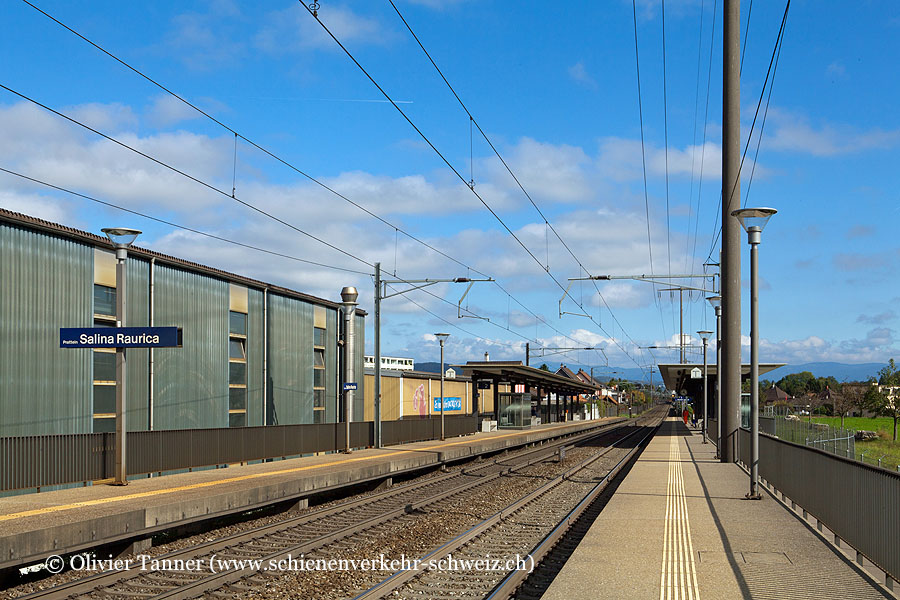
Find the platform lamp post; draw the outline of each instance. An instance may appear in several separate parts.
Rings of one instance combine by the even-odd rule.
[[[738,219],[748,235],[748,242],[751,246],[750,261],[751,276],[750,283],[751,308],[750,312],[751,324],[750,332],[751,342],[751,364],[750,373],[751,395],[750,412],[751,440],[750,489],[747,499],[760,499],[758,488],[759,475],[758,471],[759,455],[759,420],[758,416],[759,400],[758,396],[759,364],[758,348],[759,343],[758,308],[758,247],[761,241],[761,233],[767,222],[777,211],[771,208],[745,208],[733,211],[731,215]]]
[[[721,317],[722,313],[721,302],[721,296],[717,295],[706,298],[712,307],[714,307],[716,318],[716,365],[717,369],[716,392],[716,413],[717,422],[716,443],[716,458],[719,458],[720,454],[722,421],[721,416],[721,370],[720,357],[721,335]]]
[[[126,395],[126,349],[120,346],[116,351],[116,394],[115,439],[115,485],[127,485],[126,444],[126,424],[125,417]],[[141,231],[129,228],[104,228],[100,230],[109,238],[116,249],[116,327],[122,327],[126,326],[126,269],[127,251]]]
[[[344,453],[351,454],[351,425],[354,396],[354,390],[346,383],[356,383],[356,375],[354,362],[355,352],[355,320],[358,295],[356,287],[343,287],[341,294],[345,323],[344,355],[345,385],[343,392],[344,400],[344,410],[346,443]]]
[[[707,426],[708,414],[708,372],[707,355],[708,341],[709,337],[714,332],[705,330],[703,331],[698,331],[698,335],[702,338],[703,346],[703,360],[704,364],[703,369],[703,442],[704,444],[708,443],[708,430]]]
[[[445,377],[444,368],[444,343],[450,334],[446,333],[436,333],[435,336],[438,340],[440,345],[440,359],[441,367],[440,380],[440,406],[441,428],[441,434],[440,438],[443,442],[445,438],[444,409],[444,381]]]

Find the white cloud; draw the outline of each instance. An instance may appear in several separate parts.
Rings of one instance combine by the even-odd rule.
[[[204,13],[184,13],[173,17],[170,30],[163,41],[163,45],[189,69],[197,71],[204,71],[231,65],[241,60],[246,54],[246,46],[237,34],[243,30],[238,7],[230,2],[217,1],[209,4],[210,10]]]
[[[582,60],[567,69],[568,74],[573,80],[582,85],[591,89],[597,89],[598,86],[596,81],[587,71]]]
[[[409,3],[422,6],[433,9],[439,10],[443,10],[455,7],[461,4],[470,1],[468,0],[407,0]]]
[[[266,15],[264,24],[256,35],[254,42],[257,48],[272,54],[280,54],[293,53],[311,49],[339,50],[338,46],[322,27],[308,12],[304,7],[295,3],[286,9],[272,12]],[[384,44],[394,39],[395,35],[392,31],[386,29],[375,19],[359,15],[347,7],[338,5],[329,5],[319,11],[319,18],[342,43],[361,44]]]
[[[157,97],[147,111],[146,120],[152,125],[158,127],[167,127],[188,120],[196,119],[202,116],[198,112],[180,100],[170,95],[166,94]]]
[[[16,212],[40,218],[51,222],[64,223],[72,221],[70,213],[63,204],[53,199],[44,197],[36,194],[18,193],[10,189],[0,189],[0,207],[10,211]],[[14,177],[0,172],[0,185],[7,185],[9,178]]]
[[[721,145],[708,141],[702,146],[689,145],[683,149],[669,148],[667,157],[666,149],[645,142],[644,151],[646,159],[648,177],[664,177],[668,171],[669,176],[690,177],[692,173],[698,181],[702,171],[704,179],[718,180],[721,176]],[[600,140],[597,162],[599,172],[604,176],[614,181],[622,182],[641,179],[643,175],[641,144],[640,140],[607,137]],[[744,170],[747,166],[750,161],[745,161]],[[758,166],[757,173],[761,172]]]
[[[813,126],[805,116],[774,108],[770,108],[769,117],[775,130],[769,129],[764,138],[763,144],[766,148],[781,151],[801,152],[823,157],[896,147],[900,140],[900,129],[886,130],[878,128],[862,131],[849,125],[825,123],[818,127]]]
[[[764,339],[760,340],[760,349],[761,359],[768,362],[784,362],[790,364],[825,361],[850,363],[871,362],[884,362],[886,358],[900,353],[893,330],[885,327],[877,327],[866,332],[865,337],[842,340],[830,341],[818,336],[810,336],[803,339],[775,341]]]
[[[117,103],[106,104],[96,103],[89,103],[65,108],[61,110],[73,118],[97,130],[112,133],[116,133],[136,127],[138,120],[130,107]]]
[[[591,160],[581,148],[564,144],[560,145],[539,142],[529,137],[524,137],[514,146],[504,151],[504,158],[523,186],[536,201],[565,202],[587,201],[591,194],[589,179]],[[510,191],[517,198],[523,198],[518,185],[498,159],[491,158],[482,162],[481,173],[487,171],[487,180]],[[483,183],[476,183],[479,194],[483,188]]]

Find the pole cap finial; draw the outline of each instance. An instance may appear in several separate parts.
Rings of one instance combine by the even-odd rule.
[[[343,288],[341,292],[341,298],[344,303],[356,303],[358,296],[357,288],[350,286]]]

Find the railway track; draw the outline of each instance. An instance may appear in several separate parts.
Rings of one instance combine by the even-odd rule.
[[[612,427],[554,441],[532,449],[471,465],[458,471],[395,487],[382,492],[321,509],[312,509],[296,517],[177,551],[134,562],[129,569],[105,571],[30,594],[24,598],[143,598],[240,597],[271,588],[274,581],[286,579],[283,572],[266,570],[258,567],[300,557],[346,555],[348,547],[376,547],[390,537],[421,531],[420,546],[430,544],[429,536],[438,536],[440,543],[456,534],[458,523],[446,523],[435,530],[427,524],[441,513],[459,516],[473,498],[503,500],[515,487],[517,496],[523,487],[539,488],[544,481],[556,477],[574,462],[582,462],[597,450],[576,446],[569,451],[567,460],[548,462],[562,448],[595,440],[608,443],[632,426]],[[358,582],[348,581],[347,585],[335,587],[336,597],[346,597],[361,588]],[[257,565],[250,568],[226,568],[230,564]],[[368,573],[369,577],[382,578],[390,573]],[[471,514],[467,520],[478,522],[478,515]],[[450,520],[466,521],[463,517]]]
[[[631,433],[606,450],[581,462],[530,493],[514,502],[421,559],[425,568],[403,570],[356,596],[354,600],[370,600],[387,597],[404,599],[439,598],[510,598],[534,568],[554,547],[608,483],[655,431],[655,426],[644,426]]]

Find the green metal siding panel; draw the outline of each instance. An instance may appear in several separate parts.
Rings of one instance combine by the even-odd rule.
[[[255,289],[248,289],[248,329],[247,352],[248,386],[247,425],[252,426],[261,426],[263,422],[263,373],[264,351],[264,317],[263,292]]]
[[[271,405],[272,425],[312,423],[313,387],[313,304],[277,295],[269,294],[269,366]]]
[[[326,422],[336,422],[337,404],[337,391],[339,387],[338,378],[338,360],[337,349],[338,327],[338,311],[329,307],[326,312]]]
[[[354,329],[355,338],[354,343],[354,367],[355,371],[354,375],[358,384],[358,388],[354,395],[353,410],[354,420],[359,421],[364,420],[364,400],[365,396],[364,383],[365,383],[364,370],[365,338],[365,318],[358,314],[355,316]]]
[[[126,376],[127,389],[126,402],[126,426],[129,431],[141,431],[149,429],[149,349],[127,349]],[[126,327],[149,326],[149,262],[129,257],[126,263],[127,302]]]
[[[59,349],[59,327],[92,327],[93,250],[89,245],[5,224],[0,224],[0,436],[91,432],[92,425],[92,351],[88,349]]]
[[[156,326],[181,326],[183,330],[183,347],[155,350],[155,382],[154,430],[217,427],[228,427],[228,382],[229,287],[227,282],[199,274],[162,265],[156,265],[154,302]]]

